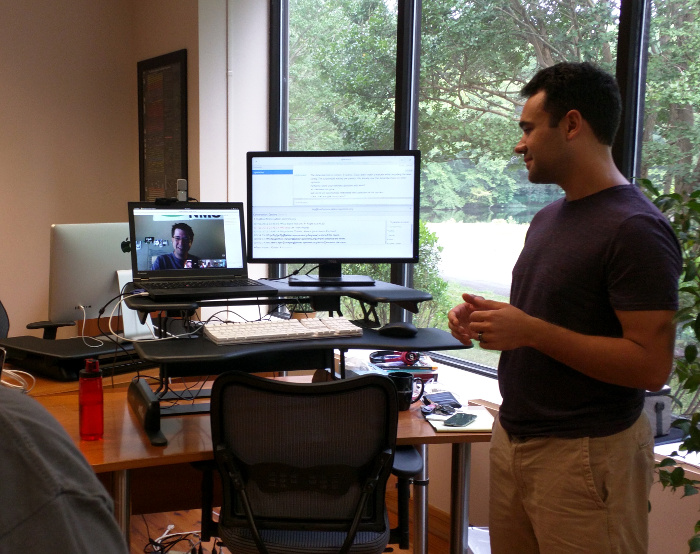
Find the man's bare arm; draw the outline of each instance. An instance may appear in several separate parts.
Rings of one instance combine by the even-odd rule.
[[[639,311],[615,311],[623,330],[623,336],[619,338],[586,335],[569,330],[528,315],[509,304],[477,299],[476,311],[471,314],[470,330],[474,333],[483,332],[482,349],[507,350],[520,347],[531,347],[589,376],[604,382],[625,386],[650,390],[658,390],[666,383],[672,367],[675,335],[674,311],[669,310]]]

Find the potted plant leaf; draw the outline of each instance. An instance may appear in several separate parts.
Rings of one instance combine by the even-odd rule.
[[[680,243],[683,256],[683,267],[679,288],[680,307],[676,317],[679,331],[676,347],[679,353],[676,357],[671,380],[671,393],[678,416],[671,425],[681,431],[682,437],[679,448],[657,464],[660,482],[663,487],[682,491],[682,496],[692,496],[700,493],[700,481],[688,478],[683,467],[677,462],[676,458],[700,452],[700,359],[698,355],[698,345],[700,341],[700,277],[698,273],[698,261],[700,257],[700,189],[686,195],[678,193],[660,193],[648,178],[636,180],[657,207],[664,213],[672,226]],[[700,520],[695,525],[694,535],[688,541],[690,552],[700,552]]]

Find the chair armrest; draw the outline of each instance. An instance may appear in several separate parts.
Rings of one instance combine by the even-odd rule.
[[[77,324],[73,321],[65,322],[37,321],[39,322],[33,322],[26,325],[26,329],[43,329],[43,338],[49,340],[55,340],[57,332],[57,328],[61,327],[70,326],[74,326]]]

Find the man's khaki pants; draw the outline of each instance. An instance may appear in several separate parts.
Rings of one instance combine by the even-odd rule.
[[[654,476],[653,437],[648,418],[643,412],[638,421],[627,430],[607,437],[574,439],[542,438],[523,440],[511,439],[497,420],[494,426],[490,452],[490,537],[492,554],[646,554],[648,541],[648,499]]]

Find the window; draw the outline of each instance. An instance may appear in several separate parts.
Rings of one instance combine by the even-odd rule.
[[[698,153],[700,144],[700,126],[697,121],[699,99],[697,95],[699,72],[697,53],[700,46],[700,6],[696,0],[671,1],[651,2],[650,29],[647,53],[648,57],[641,164],[637,176],[650,179],[666,192],[691,193],[697,185],[697,176],[700,169]]]
[[[422,183],[422,218],[442,248],[440,275],[449,284],[446,293],[449,305],[459,304],[463,290],[501,301],[508,301],[511,271],[520,251],[531,218],[541,208],[562,195],[558,186],[529,183],[521,157],[514,155],[513,149],[521,135],[517,124],[523,103],[518,92],[539,69],[561,61],[595,61],[614,74],[619,7],[615,2],[601,1],[592,2],[576,1],[505,2],[501,0],[448,2],[442,0],[422,3],[419,148],[424,153]],[[498,353],[475,348],[469,350],[455,351],[455,355],[491,367],[497,366]]]
[[[619,76],[629,116],[619,134],[617,158],[629,160],[630,176],[647,176],[668,186],[692,186],[686,178],[696,171],[699,135],[695,124],[693,57],[698,48],[697,1],[652,2],[644,132],[637,132],[635,92],[646,67],[638,55],[649,14],[633,0],[519,0],[453,1],[353,0],[330,2],[322,0],[289,0],[289,112],[288,149],[353,149],[392,148],[396,116],[395,101],[397,69],[396,38],[418,28],[420,39],[420,84],[417,99],[417,147],[422,151],[422,262],[415,267],[414,285],[434,294],[413,320],[420,325],[446,328],[446,312],[460,301],[461,291],[476,292],[493,299],[508,300],[511,272],[533,214],[562,194],[557,187],[530,184],[521,159],[512,152],[519,137],[520,89],[538,69],[562,61],[593,61]],[[481,366],[496,367],[499,354],[474,348],[454,354]],[[399,28],[411,18],[401,18],[400,9],[416,9],[415,29]]]
[[[695,300],[698,284],[697,270],[692,266],[698,255],[697,235],[698,231],[697,206],[693,196],[698,189],[700,130],[697,119],[699,101],[697,93],[698,71],[697,57],[699,18],[697,1],[682,0],[678,2],[650,2],[650,26],[648,42],[645,49],[647,58],[645,104],[640,145],[641,155],[637,165],[636,176],[649,179],[661,193],[673,193],[681,200],[678,206],[676,222],[679,226],[678,234],[687,257],[687,270],[683,278],[680,299],[682,309],[679,313],[681,321],[694,321],[698,316]],[[670,383],[675,401],[673,411],[689,417],[700,409],[700,398],[696,387],[697,360],[681,356],[678,360]],[[697,344],[697,339],[692,329],[679,325],[676,350],[681,353]],[[684,225],[679,225],[683,212],[687,218]],[[687,390],[681,384],[687,379]]]
[[[393,143],[397,20],[395,11],[389,9],[385,3],[375,1],[289,0],[289,35],[288,56],[289,78],[288,138],[287,150],[345,150],[392,149]]]

